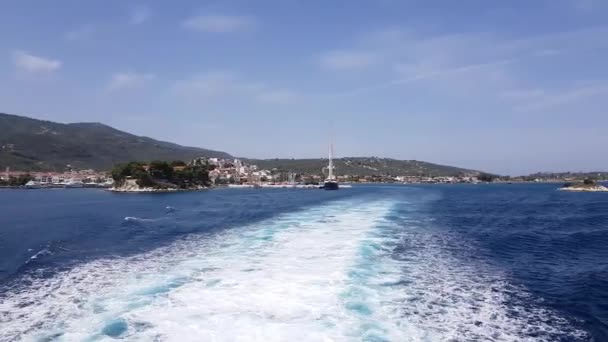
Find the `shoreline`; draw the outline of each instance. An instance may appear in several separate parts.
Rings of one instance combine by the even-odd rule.
[[[0,186],[0,189],[11,189],[34,190],[57,189],[104,189],[106,190],[110,188],[107,186],[63,186],[59,185],[55,186],[47,186],[29,187],[24,185],[20,185],[18,186]]]
[[[575,192],[608,192],[608,188],[603,186],[599,186],[601,187],[588,188],[572,187],[567,187],[559,188],[558,191]]]
[[[89,189],[97,189],[115,193],[162,193],[185,192],[209,190],[225,188],[234,189],[316,189],[319,185],[289,184],[265,184],[261,185],[243,184],[223,184],[219,185],[199,188],[194,188],[182,189],[178,188],[156,189],[152,188],[134,189],[115,189],[110,187],[100,186],[88,186],[76,187],[54,186],[31,187],[21,186],[0,186],[0,190],[4,189],[25,190],[45,190],[49,189],[58,190]],[[489,185],[495,184],[499,185],[536,184],[560,184],[564,181],[546,181],[542,182],[526,181],[509,182],[499,181],[493,182],[465,183],[410,183],[388,182],[357,182],[341,183],[341,187],[345,188],[349,188],[353,186],[394,185],[416,186],[421,185]],[[608,192],[608,187],[606,190],[600,189],[595,190],[585,189],[558,188],[557,190],[563,191],[580,192]]]
[[[150,188],[128,189],[120,189],[110,188],[104,190],[114,193],[169,193],[188,192],[208,190],[212,189],[214,187],[202,187],[198,188],[188,188],[184,189],[178,188],[172,188],[160,189]]]

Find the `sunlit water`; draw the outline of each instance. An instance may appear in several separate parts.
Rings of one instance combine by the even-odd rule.
[[[562,194],[550,186],[462,186],[422,187],[360,187],[341,191],[232,189],[169,195],[118,195],[92,190],[0,192],[3,281],[0,296],[0,341],[98,341],[120,339],[139,341],[580,341],[605,339],[607,305],[607,250],[608,196],[601,194]]]

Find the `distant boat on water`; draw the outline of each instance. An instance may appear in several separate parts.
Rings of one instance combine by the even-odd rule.
[[[80,188],[84,187],[84,185],[82,181],[72,178],[70,179],[64,183],[64,187],[67,188]]]
[[[37,189],[41,188],[41,184],[40,183],[33,180],[29,180],[24,186],[25,188],[30,189]]]
[[[335,175],[334,174],[335,167],[333,164],[333,143],[331,143],[329,148],[328,165],[327,167],[323,169],[323,171],[327,170],[327,177],[324,182],[321,188],[325,190],[337,190],[339,189],[339,185]]]

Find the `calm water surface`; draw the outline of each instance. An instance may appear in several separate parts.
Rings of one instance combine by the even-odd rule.
[[[556,185],[437,185],[433,186],[360,186],[335,192],[281,189],[228,189],[176,194],[116,194],[90,189],[48,190],[0,190],[0,341],[101,341],[117,339],[146,341],[608,341],[608,195],[603,193],[567,193],[555,191]]]

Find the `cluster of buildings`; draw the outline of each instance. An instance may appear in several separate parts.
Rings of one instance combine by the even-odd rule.
[[[247,164],[238,159],[207,158],[201,157],[190,161],[189,165],[205,165],[212,166],[208,176],[214,185],[233,184],[317,184],[323,181],[324,177],[320,174],[297,174],[290,171],[275,169],[270,170],[260,169],[255,165]],[[29,187],[111,187],[113,183],[110,173],[91,170],[86,170],[62,172],[34,172],[12,171],[8,168],[0,174],[0,184],[6,184],[11,180],[28,178]],[[338,175],[337,180],[342,183],[395,183],[418,184],[432,184],[477,183],[489,181],[480,176],[450,176],[430,177],[426,176],[358,175]],[[555,182],[579,178],[577,174],[537,174],[524,177],[501,177],[494,180],[501,182]],[[607,176],[603,174],[598,176]]]
[[[268,170],[259,170],[256,165],[247,165],[238,159],[204,158],[197,158],[190,163],[195,164],[205,163],[214,167],[209,173],[209,177],[213,184],[250,184],[264,182],[279,182],[283,180],[276,172],[274,173]]]
[[[210,178],[214,184],[257,184],[261,183],[274,184],[288,184],[292,183],[315,184],[322,182],[325,178],[320,174],[297,174],[289,171],[276,169],[268,170],[260,169],[255,165],[248,165],[237,159],[199,158],[194,160],[200,163],[206,163],[215,167],[209,174]],[[405,176],[383,175],[337,175],[337,180],[341,183],[393,183],[416,184],[459,184],[464,183],[473,184],[489,182],[560,182],[585,178],[578,174],[563,173],[565,174],[536,174],[528,176],[514,177],[500,177],[488,175],[476,175],[472,174],[456,176]],[[597,174],[598,179],[608,178],[608,174]]]
[[[281,184],[297,183],[312,184],[316,184],[322,182],[324,178],[321,174],[298,174],[288,171],[275,169],[269,170],[260,169],[255,165],[247,165],[238,159],[202,158],[198,158],[190,162],[194,164],[204,164],[211,165],[215,168],[210,172],[209,176],[212,182],[217,185],[224,184],[256,184],[260,183]],[[453,176],[437,177],[415,176],[368,175],[362,176],[356,175],[337,175],[337,180],[342,183],[425,183],[429,184],[436,183],[478,183],[482,181],[475,176]]]
[[[397,176],[399,177],[394,177],[394,181],[402,183],[425,184],[446,184],[469,183],[476,184],[482,182],[477,176],[445,176],[431,177],[409,176]]]
[[[481,182],[483,182],[475,176],[439,176],[435,177],[421,176],[402,176],[380,175],[368,175],[364,176],[350,175],[345,175],[341,176],[337,176],[338,181],[349,183],[392,183],[415,184],[444,184],[467,183],[471,183],[475,184]]]
[[[0,173],[0,181],[8,183],[12,179],[22,179],[26,177],[29,179],[26,185],[30,187],[110,187],[113,181],[109,174],[105,172],[100,172],[92,170],[85,170],[62,172],[37,172],[11,171],[7,167],[4,172]]]
[[[213,167],[209,173],[209,177],[213,184],[217,185],[228,184],[252,184],[267,183],[271,184],[306,183],[320,182],[323,178],[318,175],[305,176],[289,171],[274,169],[271,170],[259,169],[257,165],[247,164],[238,159],[204,158],[200,157],[190,162],[191,165],[208,165]]]

